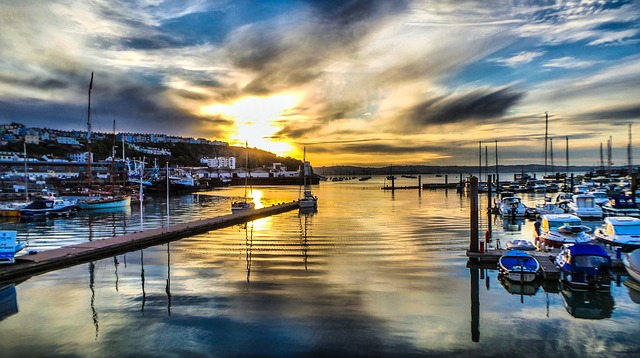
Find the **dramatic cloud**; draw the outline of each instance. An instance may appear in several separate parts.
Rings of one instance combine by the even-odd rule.
[[[529,63],[538,57],[543,56],[546,52],[525,52],[523,51],[509,58],[498,58],[491,60],[509,67],[517,67],[523,64]]]

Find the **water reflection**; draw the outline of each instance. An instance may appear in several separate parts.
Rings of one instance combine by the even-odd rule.
[[[503,288],[509,293],[513,295],[517,295],[521,296],[521,302],[523,302],[522,297],[525,296],[534,296],[538,291],[541,285],[541,280],[537,279],[531,282],[519,282],[510,280],[506,278],[499,274],[498,278]]]
[[[14,284],[7,284],[9,285],[0,286],[0,321],[18,313],[18,309],[16,289]]]
[[[247,275],[246,277],[247,283],[250,283],[250,279],[252,259],[253,235],[254,221],[244,224],[245,234],[246,262],[246,267]],[[249,228],[250,225],[250,230]]]
[[[561,293],[565,303],[565,308],[568,313],[575,318],[588,319],[599,319],[610,318],[614,310],[614,300],[610,291],[580,290],[576,290],[566,285],[562,285]]]
[[[90,261],[89,266],[89,287],[91,292],[90,305],[92,313],[92,319],[95,329],[95,340],[98,341],[99,324],[98,315],[97,311],[95,307],[95,290],[94,286],[95,282],[95,263]]]

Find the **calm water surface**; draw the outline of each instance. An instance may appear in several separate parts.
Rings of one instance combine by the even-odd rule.
[[[33,277],[0,289],[0,357],[55,356],[275,356],[505,356],[637,356],[640,352],[640,294],[627,287],[625,276],[605,294],[587,294],[561,289],[555,285],[527,287],[527,295],[512,294],[498,282],[496,270],[467,269],[469,199],[452,191],[399,190],[394,193],[379,190],[385,179],[376,177],[372,181],[324,182],[313,190],[320,197],[318,213],[307,215],[291,212],[90,263]],[[76,217],[26,221],[2,221],[2,230],[19,230],[19,237],[28,241],[31,250],[43,250],[162,226],[229,213],[232,199],[244,193],[242,187],[170,198],[170,214],[167,220],[165,198],[161,196],[140,208],[100,213],[79,213]],[[263,187],[254,189],[254,199],[265,206],[298,198],[298,187]],[[504,223],[498,218],[491,222],[501,243],[513,238],[531,238],[532,222]],[[524,200],[531,203],[540,198],[528,194]],[[482,232],[487,228],[487,217],[482,217]],[[415,184],[403,178],[398,185]]]

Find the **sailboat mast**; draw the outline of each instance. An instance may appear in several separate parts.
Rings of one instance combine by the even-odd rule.
[[[551,172],[554,173],[555,173],[554,159],[553,152],[553,138],[549,138],[549,142],[550,148],[549,147],[550,152],[550,156]]]
[[[246,202],[247,196],[247,189],[249,172],[248,155],[248,143],[249,142],[245,141],[245,164],[247,171],[245,175],[244,197],[244,198]]]
[[[91,134],[92,136],[91,127],[91,96],[93,80],[93,71],[91,74],[91,78],[88,93],[88,108],[87,115],[88,113],[87,122],[87,129],[88,127],[87,136],[87,178],[89,186],[92,184],[92,145]]]
[[[632,129],[632,125],[630,122],[629,126],[628,141],[627,153],[628,159],[628,171],[630,175],[633,172],[632,155],[632,134],[631,127]]]
[[[544,159],[544,165],[545,177],[547,174],[547,148],[548,128],[548,112],[545,112],[545,140]]]

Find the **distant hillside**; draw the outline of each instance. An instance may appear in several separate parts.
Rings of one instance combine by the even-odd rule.
[[[155,156],[141,153],[129,148],[126,149],[126,157],[142,157],[151,158],[151,162],[157,158],[159,165],[163,166],[168,160],[171,165],[175,165],[195,167],[201,166],[200,157],[237,157],[237,167],[245,167],[245,147],[202,144],[174,143],[154,143],[144,145],[148,147],[170,149],[172,156]],[[254,168],[264,166],[271,167],[272,163],[282,163],[290,170],[297,170],[303,161],[289,157],[280,157],[273,153],[255,148],[249,148],[249,165]],[[87,151],[85,145],[67,145],[43,142],[39,144],[27,144],[27,151],[30,156],[46,155],[50,154],[58,157],[67,158],[69,154]],[[114,142],[112,134],[110,138],[99,140],[94,140],[92,144],[92,150],[95,160],[103,160],[111,155]],[[0,151],[23,152],[23,143],[13,142],[0,147]],[[116,141],[116,157],[122,157],[122,142]]]
[[[320,175],[331,176],[364,175],[373,175],[406,174],[450,174],[461,173],[464,175],[472,174],[478,176],[478,166],[435,166],[413,165],[411,166],[388,166],[379,168],[350,166],[329,166],[315,167],[315,172]],[[544,165],[531,164],[525,165],[498,165],[498,173],[545,173]],[[591,166],[569,166],[569,173],[581,174],[593,169]],[[565,166],[555,166],[555,172],[565,173]],[[494,174],[496,170],[495,165],[487,168],[489,174]],[[550,165],[547,169],[548,174],[552,173]],[[483,177],[485,172],[485,166],[482,167]]]

